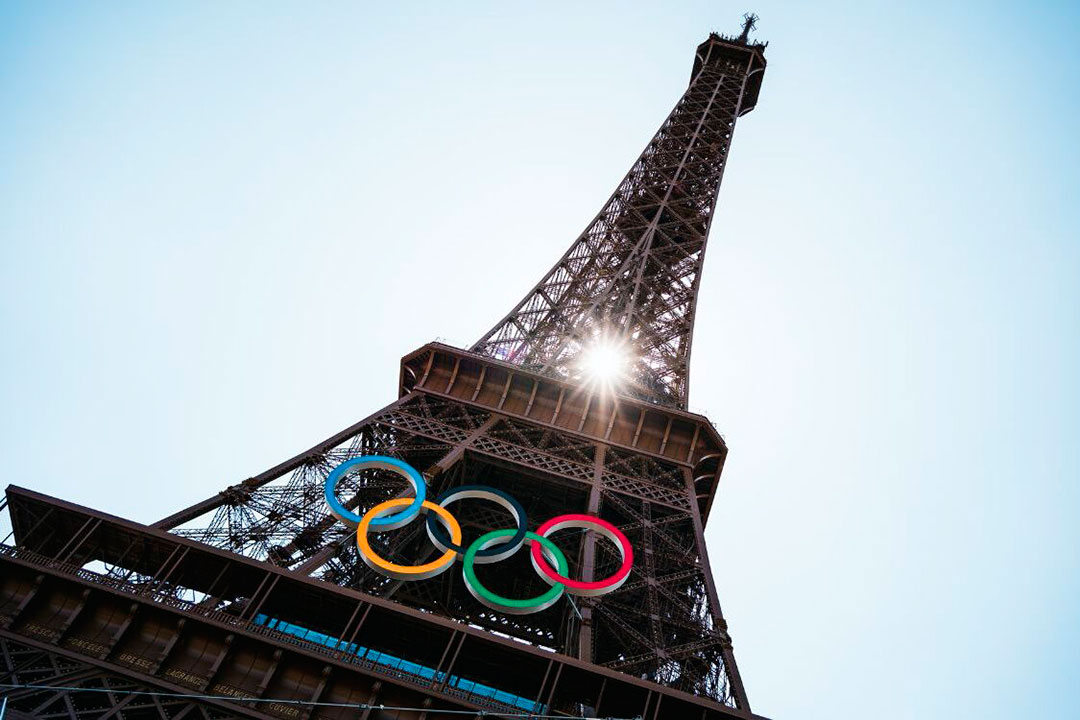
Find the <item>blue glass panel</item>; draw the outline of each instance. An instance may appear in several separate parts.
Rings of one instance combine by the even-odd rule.
[[[337,650],[344,649],[349,654],[368,659],[376,663],[401,670],[421,678],[442,680],[446,678],[446,674],[433,668],[353,643],[346,643],[341,639],[259,613],[252,619],[255,624],[265,626],[310,642]],[[479,696],[493,699],[504,704],[540,714],[546,713],[546,706],[523,697],[452,674],[447,681],[449,685]]]

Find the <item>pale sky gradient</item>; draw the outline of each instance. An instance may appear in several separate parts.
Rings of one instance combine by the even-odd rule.
[[[713,566],[754,711],[780,719],[1073,718],[1080,715],[1080,380],[1080,139],[1080,9],[1075,3],[679,2],[643,3],[0,3],[0,322],[3,332],[0,445],[8,481],[148,523],[263,470],[392,401],[400,356],[439,336],[461,346],[474,341],[527,291],[591,219],[686,86],[696,45],[712,30],[737,31],[742,11],[756,10],[770,63],[758,108],[739,122],[706,261],[692,367],[691,405],[713,418],[732,449],[708,530]]]

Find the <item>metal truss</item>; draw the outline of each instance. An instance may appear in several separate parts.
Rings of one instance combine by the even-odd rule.
[[[734,658],[707,564],[700,515],[692,495],[689,468],[638,453],[614,449],[593,438],[561,431],[416,391],[355,427],[353,435],[312,454],[287,474],[227,489],[219,506],[173,530],[182,536],[503,634],[734,706],[739,704],[737,680],[733,681]],[[398,456],[424,471],[433,495],[455,485],[479,482],[503,487],[524,501],[530,517],[541,518],[575,509],[590,509],[623,528],[639,557],[632,581],[608,597],[567,602],[532,616],[503,616],[474,603],[455,572],[420,583],[397,583],[369,569],[356,554],[354,536],[328,513],[322,494],[324,480],[334,466],[352,457],[374,453]],[[405,489],[403,482],[373,471],[343,481],[339,495],[350,507],[368,507]],[[419,523],[407,530],[373,536],[372,542],[387,559],[408,564],[419,562],[432,550]],[[524,564],[508,564],[499,589],[509,595],[531,595],[537,591],[535,574]],[[479,505],[470,509],[465,527],[468,537],[507,525],[502,512]],[[617,568],[617,555],[605,544],[595,544],[594,574],[598,578]],[[579,539],[559,540],[569,557],[582,558],[586,544]]]
[[[231,720],[237,716],[120,676],[85,662],[0,637],[0,683],[7,685],[33,685],[63,688],[57,691],[34,688],[0,688],[0,695],[8,696],[10,720],[67,718],[81,720],[161,720]]]
[[[479,717],[530,716],[643,718],[758,719],[748,711],[605,664],[552,652],[470,623],[465,623],[207,545],[13,486],[6,492],[16,544],[0,544],[0,637],[10,691],[19,696],[14,720],[45,713],[71,717],[169,717],[182,713],[211,718],[234,716],[263,720],[371,720],[390,717],[430,720],[452,714]],[[702,662],[709,662],[708,642],[696,645]],[[158,703],[138,704],[156,694]],[[688,686],[684,672],[676,685]]]
[[[698,61],[689,87],[603,208],[567,252],[515,308],[472,347],[473,351],[543,373],[574,379],[578,357],[593,342],[623,343],[631,362],[628,373],[633,395],[680,408],[686,407],[692,331],[706,241],[737,117],[748,110],[748,80],[764,66],[756,53],[723,53],[723,40],[716,35],[698,49]]]

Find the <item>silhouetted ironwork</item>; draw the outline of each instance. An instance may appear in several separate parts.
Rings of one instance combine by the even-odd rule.
[[[748,15],[738,39],[713,34],[697,48],[690,85],[606,204],[569,250],[513,310],[467,351],[432,342],[402,358],[398,401],[295,457],[148,527],[18,489],[7,489],[16,544],[0,546],[0,636],[8,681],[46,680],[68,686],[178,688],[237,699],[181,702],[166,708],[118,694],[28,691],[10,694],[15,712],[68,717],[354,717],[330,708],[254,705],[250,698],[342,699],[368,707],[362,717],[384,717],[372,705],[422,706],[435,719],[439,708],[645,718],[745,718],[748,708],[702,535],[728,448],[706,417],[686,411],[690,349],[705,245],[736,120],[755,106],[765,65],[762,44],[748,42],[756,17]],[[608,596],[565,600],[535,615],[505,616],[474,602],[455,571],[416,584],[394,581],[372,571],[357,557],[354,535],[329,515],[322,493],[325,477],[346,459],[369,454],[398,456],[423,472],[433,496],[461,484],[495,485],[520,499],[533,520],[570,512],[596,513],[624,530],[635,548],[636,565],[628,583]],[[557,541],[582,579],[603,578],[617,566],[617,552],[589,534],[561,534]],[[381,470],[363,470],[341,482],[339,494],[350,508],[368,508],[403,491],[405,483]],[[580,375],[581,356],[600,340],[617,344],[629,359],[615,388],[592,383]],[[391,561],[414,565],[433,552],[419,522],[371,539]],[[527,597],[545,587],[519,552],[483,579],[499,594]],[[474,501],[461,516],[468,537],[507,525],[505,511]]]
[[[654,402],[685,409],[688,389],[689,359],[699,282],[706,241],[736,119],[754,107],[764,65],[759,52],[754,63],[746,58],[754,54],[714,36],[699,48],[690,86],[603,208],[562,258],[504,319],[474,345],[472,351],[553,376],[573,379],[579,355],[598,339],[623,345],[633,360],[628,371],[631,393]],[[749,21],[737,43],[745,44]]]
[[[744,23],[742,31],[738,38],[738,41],[744,44],[748,42],[750,32],[756,28],[756,23],[759,18],[756,14],[751,13],[747,13],[743,15]]]

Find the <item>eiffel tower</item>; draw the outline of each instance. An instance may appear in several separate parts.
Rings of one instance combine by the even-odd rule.
[[[13,530],[0,548],[0,685],[9,718],[156,718],[417,719],[486,717],[747,718],[752,715],[720,606],[703,534],[728,449],[709,419],[687,410],[691,343],[704,251],[737,118],[755,108],[765,67],[764,44],[748,39],[755,18],[748,15],[740,36],[711,35],[696,48],[689,85],[607,202],[567,251],[515,307],[468,350],[432,342],[401,358],[397,401],[290,459],[149,526],[9,485],[3,502]],[[498,488],[520,500],[531,525],[568,512],[596,515],[623,530],[633,549],[634,568],[624,585],[604,596],[568,596],[531,615],[501,612],[476,601],[458,571],[412,583],[380,574],[361,559],[354,532],[330,514],[323,492],[328,475],[345,461],[370,455],[395,457],[422,472],[430,498],[472,483]],[[621,565],[617,549],[593,532],[560,532],[555,540],[570,563],[569,574],[587,583],[611,576]],[[359,511],[407,493],[399,476],[371,466],[341,479],[336,495],[347,508]],[[484,582],[504,597],[528,597],[548,588],[522,552],[484,569]],[[373,536],[372,545],[389,561],[413,566],[436,553],[420,522]],[[506,510],[474,500],[459,509],[463,531],[472,536],[507,526]]]

